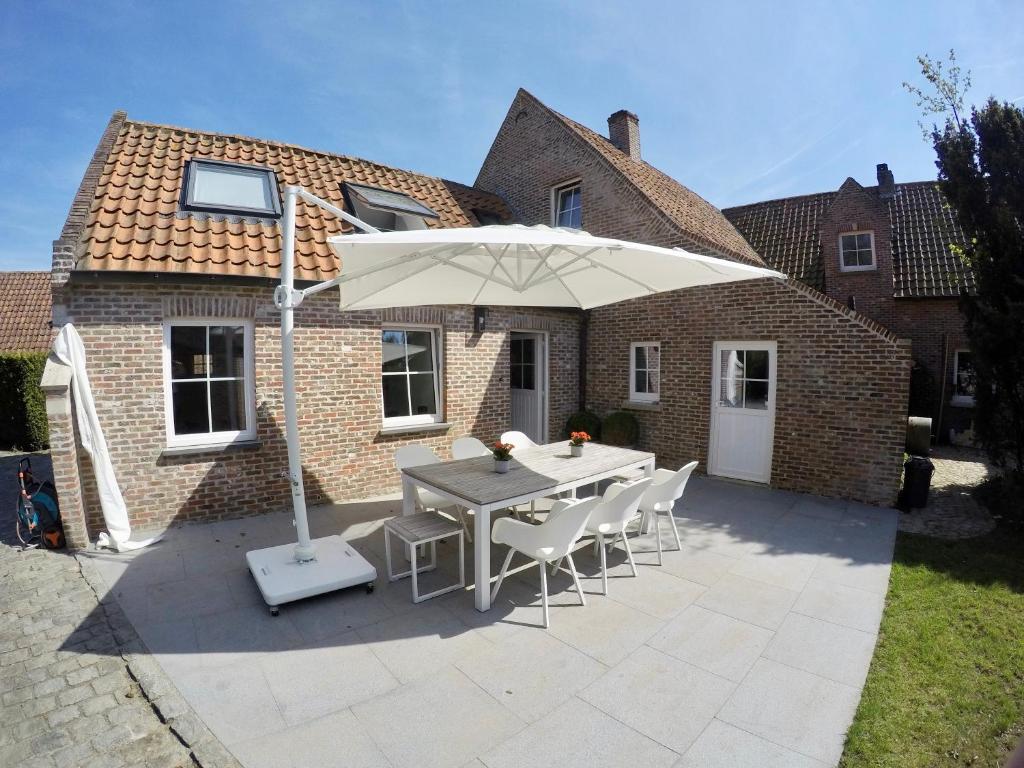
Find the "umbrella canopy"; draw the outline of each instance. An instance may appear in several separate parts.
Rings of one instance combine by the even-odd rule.
[[[476,228],[418,230],[334,236],[328,241],[342,262],[343,275],[330,283],[340,285],[342,309],[365,309],[432,304],[468,304],[591,308],[619,301],[682,288],[767,277],[785,279],[785,275],[775,271],[685,251],[593,236],[583,231],[545,226],[495,225]]]

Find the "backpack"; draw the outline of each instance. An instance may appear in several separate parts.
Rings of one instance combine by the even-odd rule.
[[[29,457],[20,460],[18,469],[19,493],[17,512],[17,535],[25,547],[41,545],[47,549],[59,549],[64,547],[66,543],[59,509],[56,488],[50,480],[39,481],[34,478]]]

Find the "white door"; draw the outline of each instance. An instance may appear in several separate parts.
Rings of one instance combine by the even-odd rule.
[[[712,410],[709,456],[709,473],[727,477],[765,483],[770,481],[774,425],[776,373],[776,342],[716,342],[714,346]]]
[[[523,432],[537,443],[546,443],[546,420],[547,367],[546,336],[541,333],[528,333],[512,332],[510,343],[511,429]]]

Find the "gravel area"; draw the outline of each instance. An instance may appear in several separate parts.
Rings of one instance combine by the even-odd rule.
[[[964,539],[984,535],[994,529],[995,521],[991,515],[973,496],[974,489],[985,481],[994,471],[982,452],[973,449],[948,446],[936,446],[932,451],[931,458],[935,466],[927,507],[900,514],[899,531],[948,539]]]

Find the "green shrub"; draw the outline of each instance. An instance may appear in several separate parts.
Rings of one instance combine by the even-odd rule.
[[[584,431],[590,435],[593,440],[599,440],[601,432],[601,420],[597,415],[590,411],[580,411],[569,417],[565,429],[565,437],[568,438],[572,432]]]
[[[39,385],[47,357],[47,352],[0,352],[0,447],[34,451],[48,447],[48,429],[44,397]]]
[[[639,423],[633,414],[623,411],[617,411],[606,416],[601,425],[602,442],[610,445],[623,446],[636,446],[639,434]]]

